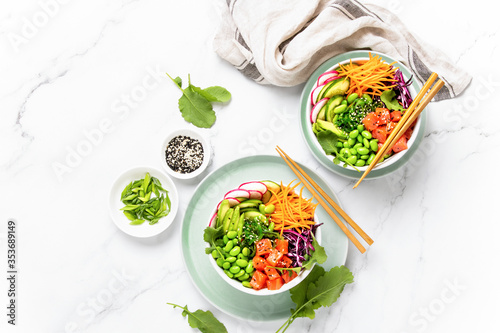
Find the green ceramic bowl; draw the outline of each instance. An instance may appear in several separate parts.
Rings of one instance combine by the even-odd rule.
[[[333,155],[326,155],[318,142],[315,135],[312,130],[310,118],[311,109],[310,94],[315,87],[319,76],[326,71],[334,69],[340,64],[348,63],[351,60],[360,60],[369,59],[369,52],[373,55],[379,55],[382,59],[388,63],[394,62],[395,60],[388,56],[378,52],[364,51],[352,51],[339,55],[328,60],[319,67],[311,76],[304,87],[301,98],[301,109],[300,117],[301,131],[304,139],[311,152],[318,161],[328,169],[342,176],[354,179],[359,179],[367,166],[357,168],[360,172],[349,166],[344,167],[342,163],[337,165],[333,163]],[[418,118],[413,134],[408,142],[408,149],[394,155],[380,163],[367,175],[366,179],[372,179],[382,177],[392,173],[406,164],[417,150],[425,131],[426,111],[424,110]],[[399,67],[406,81],[411,77],[411,72],[402,64],[396,61],[395,67]],[[416,97],[420,87],[414,78],[409,89],[412,97]]]

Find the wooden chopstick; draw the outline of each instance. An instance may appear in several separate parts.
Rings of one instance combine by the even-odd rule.
[[[392,149],[394,145],[399,139],[414,122],[427,105],[442,87],[445,81],[439,80],[432,88],[419,105],[415,109],[410,116],[406,122],[395,136],[392,141],[388,144],[386,148],[383,152],[382,156],[384,156]]]
[[[361,177],[353,187],[356,188],[361,182],[377,164],[381,157],[385,155],[396,142],[395,137],[399,135],[398,139],[405,133],[401,129],[406,126],[406,130],[413,122],[408,121],[413,116],[415,108],[420,105],[418,114],[412,119],[415,120],[425,107],[437,93],[444,83],[441,79],[434,86],[421,104],[420,102],[439,75],[433,72],[413,101],[405,112],[403,116],[391,133],[385,143],[378,151],[375,157]]]
[[[279,154],[299,179],[319,203],[332,218],[362,254],[366,251],[362,244],[355,237],[321,197],[323,196],[346,221],[369,245],[373,244],[373,240],[336,204],[320,187],[315,181],[310,178],[300,166],[296,163],[277,145],[276,149]],[[307,181],[308,181],[312,184],[310,185]]]

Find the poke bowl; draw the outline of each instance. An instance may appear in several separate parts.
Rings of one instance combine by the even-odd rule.
[[[410,71],[401,63],[384,54],[371,51],[351,51],[332,58],[320,66],[311,76],[304,87],[301,98],[301,112],[300,119],[302,135],[308,147],[317,160],[331,171],[346,177],[356,179],[361,176],[398,123],[420,88]],[[416,151],[424,135],[426,115],[425,109],[413,124],[396,143],[390,151],[382,158],[368,175],[367,178],[378,178],[392,173],[407,163]]]
[[[315,213],[316,204],[312,203],[312,199],[302,198],[302,191],[297,189],[300,183],[284,185],[270,180],[244,182],[226,193],[207,219],[208,225],[204,232],[204,241],[208,244],[205,250],[212,267],[224,281],[234,288],[247,294],[265,296],[279,294],[292,288],[304,280],[317,262],[321,264],[317,254],[325,251],[321,246],[321,226]]]

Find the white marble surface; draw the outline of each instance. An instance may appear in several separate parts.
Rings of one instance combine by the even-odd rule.
[[[244,322],[218,311],[193,287],[181,258],[180,229],[186,206],[197,184],[176,181],[181,199],[180,210],[172,226],[163,234],[148,240],[133,239],[117,229],[108,215],[107,198],[112,181],[125,169],[138,164],[160,167],[157,147],[167,133],[178,127],[188,127],[177,110],[178,91],[163,73],[188,77],[198,86],[221,85],[232,91],[233,99],[227,106],[217,107],[217,123],[205,132],[216,151],[209,171],[246,154],[272,154],[276,143],[328,180],[347,211],[376,241],[363,256],[351,244],[346,265],[354,272],[355,283],[346,288],[340,300],[331,308],[318,310],[316,320],[298,319],[288,332],[409,332],[499,332],[498,237],[500,230],[498,207],[500,179],[494,167],[500,160],[498,96],[500,92],[498,16],[489,1],[479,0],[467,6],[465,1],[375,1],[397,12],[413,32],[441,49],[475,77],[469,89],[457,99],[431,104],[425,139],[413,163],[393,177],[364,182],[357,190],[352,189],[353,182],[328,172],[314,160],[300,137],[297,107],[302,87],[284,88],[256,85],[215,55],[211,44],[220,18],[210,1],[117,0],[59,1],[46,21],[42,5],[51,1],[24,0],[0,3],[0,193],[1,249],[1,332],[24,332],[193,332],[179,311],[165,305],[169,301],[210,310],[227,326],[229,332],[274,332],[281,323]],[[18,325],[14,328],[6,324],[5,235],[7,218],[17,219],[19,238]],[[259,139],[258,133],[273,116],[282,119],[287,129],[272,131],[272,137]],[[88,134],[99,129],[107,132],[95,137],[86,157],[76,158],[69,153],[84,146]],[[58,177],[53,163],[68,163],[72,166]],[[26,28],[30,21],[39,24],[35,29]],[[12,42],[13,33],[24,38]]]

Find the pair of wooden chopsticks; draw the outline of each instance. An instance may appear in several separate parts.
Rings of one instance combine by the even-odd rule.
[[[438,76],[436,73],[432,73],[416,97],[405,112],[403,116],[391,133],[383,145],[378,151],[375,157],[353,188],[356,188],[360,183],[376,165],[382,156],[385,156],[392,149],[394,145],[399,139],[414,122],[427,105],[442,87],[445,83],[441,79],[435,84],[422,101],[422,99],[434,82]]]
[[[363,254],[366,250],[345,225],[326,203],[325,199],[342,217],[369,245],[373,244],[373,240],[336,204],[321,188],[310,176],[306,174],[304,170],[295,162],[278,146],[275,148],[280,155],[299,179],[319,203],[333,219],[341,229],[358,249]]]

